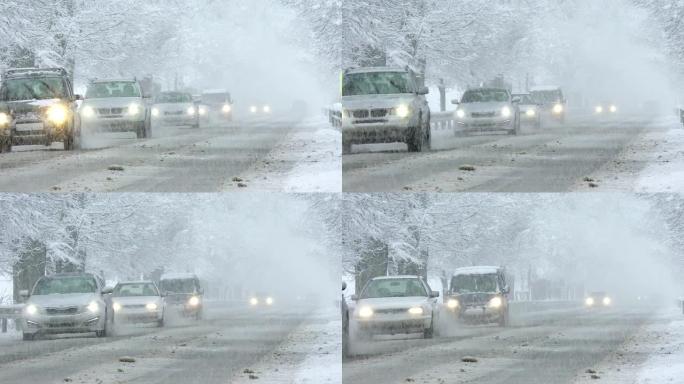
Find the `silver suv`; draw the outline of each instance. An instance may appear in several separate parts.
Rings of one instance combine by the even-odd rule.
[[[428,92],[428,88],[421,85],[415,73],[410,68],[376,67],[365,68],[349,69],[343,73],[342,86],[342,121],[343,153],[350,153],[352,144],[406,142],[409,152],[420,152],[430,148],[430,111],[425,96]]]
[[[83,103],[80,108],[81,123],[83,132],[135,132],[138,138],[151,137],[151,109],[147,105],[147,95],[143,95],[142,89],[138,81],[134,79],[125,79],[123,80],[95,80],[90,82]]]

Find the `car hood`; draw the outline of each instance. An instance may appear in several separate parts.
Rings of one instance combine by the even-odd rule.
[[[100,299],[99,295],[95,293],[79,293],[77,294],[65,294],[43,295],[37,295],[31,296],[27,302],[27,304],[33,304],[42,307],[53,307],[58,308],[62,307],[85,306],[91,302]]]
[[[189,107],[194,107],[194,103],[188,102],[184,102],[186,103],[166,103],[154,104],[154,107],[163,112],[166,111],[186,111]]]
[[[31,112],[37,112],[45,109],[51,106],[62,102],[61,99],[45,99],[43,100],[33,100],[11,101],[4,102],[8,109],[17,115],[26,113]]]
[[[87,99],[82,102],[81,109],[85,106],[89,106],[95,108],[123,108],[128,106],[133,103],[143,104],[142,98],[134,97],[118,97],[114,98],[101,98]]]
[[[479,305],[487,303],[495,296],[497,296],[497,293],[485,292],[477,292],[475,293],[453,293],[449,296],[457,298],[462,306],[470,304],[475,305]]]
[[[538,105],[534,104],[519,104],[519,108],[525,110],[529,109],[533,109],[538,108]]]
[[[363,109],[386,108],[394,108],[401,104],[410,104],[414,98],[414,94],[391,94],[389,95],[366,95],[346,96],[342,97],[342,107],[345,109]]]
[[[125,297],[112,297],[112,301],[124,305],[142,305],[153,302],[158,304],[161,300],[161,297],[157,296],[129,296]]]
[[[510,103],[506,102],[484,102],[482,103],[464,103],[459,106],[462,109],[469,112],[487,112],[498,111],[502,109],[502,108],[506,106],[511,107]]]
[[[429,298],[419,296],[417,297],[399,297],[377,298],[359,299],[356,305],[357,307],[368,306],[374,309],[392,309],[399,308],[397,309],[409,308],[415,306],[424,306]]]

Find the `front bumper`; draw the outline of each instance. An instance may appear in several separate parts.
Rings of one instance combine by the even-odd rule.
[[[481,305],[474,305],[463,308],[449,309],[451,312],[456,313],[459,318],[466,321],[478,323],[485,323],[498,321],[505,313],[505,307],[493,308],[483,304]]]
[[[356,329],[361,332],[367,334],[400,334],[421,333],[430,328],[432,319],[429,315],[414,316],[410,315],[387,315],[375,314],[370,318],[359,318],[357,317],[352,320]]]
[[[148,323],[161,321],[163,317],[163,311],[161,310],[150,311],[146,309],[128,309],[124,307],[118,311],[114,312],[114,321],[117,322],[140,323]]]
[[[386,118],[377,119],[353,119],[343,118],[342,127],[343,142],[353,144],[385,143],[400,142],[405,142],[413,132],[412,131],[417,124],[409,118]]]
[[[56,125],[48,122],[38,121],[17,121],[10,127],[4,129],[0,129],[0,135],[7,136],[11,133],[13,143],[16,145],[22,145],[41,144],[45,143],[48,138],[51,140],[62,140],[68,136],[69,132],[69,127],[66,123],[61,125]]]
[[[198,123],[198,117],[194,115],[190,115],[184,114],[186,115],[161,115],[157,117],[153,117],[153,121],[166,125],[180,125],[178,126],[187,125],[194,125]]]
[[[142,118],[133,118],[122,117],[118,118],[100,118],[82,119],[82,125],[83,129],[91,131],[116,132],[135,132],[144,128],[145,120]]]
[[[458,127],[463,131],[484,132],[488,132],[508,130],[514,129],[514,122],[513,118],[491,117],[485,118],[474,118],[458,119],[456,122]]]
[[[70,315],[47,315],[25,316],[22,320],[22,329],[24,333],[34,334],[38,333],[45,334],[82,333],[100,331],[105,329],[105,313],[94,313],[85,312],[80,314]]]

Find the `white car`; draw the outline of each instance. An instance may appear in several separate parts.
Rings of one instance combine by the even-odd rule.
[[[128,80],[97,80],[91,81],[86,92],[85,98],[79,109],[81,120],[81,132],[134,132],[138,138],[151,137],[151,114],[139,83],[134,79]]]
[[[359,295],[351,296],[355,303],[353,311],[350,317],[350,329],[352,337],[356,339],[368,338],[378,334],[403,334],[422,333],[425,338],[432,338],[437,314],[437,298],[440,292],[432,291],[421,277],[410,275],[398,276],[377,277],[370,280],[365,286]]]
[[[477,88],[468,90],[464,93],[460,101],[452,99],[452,103],[458,105],[455,114],[456,123],[461,132],[497,132],[505,131],[516,136],[520,130],[520,123],[519,108],[513,101],[511,95],[508,90],[497,88]]]
[[[189,93],[177,92],[162,92],[156,96],[151,111],[152,120],[157,123],[168,125],[192,126],[194,128],[199,128],[199,123],[200,107],[195,105],[192,97]]]
[[[111,290],[111,307],[113,311],[111,315],[110,314],[112,323],[119,323],[123,322],[136,323],[154,323],[161,328],[164,324],[164,320],[165,304],[162,296],[154,283],[150,281],[139,281],[137,282],[120,282]]]
[[[23,310],[22,319],[23,340],[33,340],[37,334],[47,334],[80,333],[95,332],[98,337],[106,336],[107,308],[104,298],[102,282],[93,275],[86,273],[74,273],[72,274],[61,274],[43,277],[38,280],[29,296],[27,291],[22,291],[20,295],[28,297]]]

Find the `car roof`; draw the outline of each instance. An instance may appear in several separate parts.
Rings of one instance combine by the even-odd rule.
[[[506,88],[488,87],[478,87],[476,88],[470,88],[465,91],[465,92],[474,91],[503,91],[511,93]]]
[[[393,276],[381,276],[375,277],[371,280],[380,280],[399,279],[421,279],[420,276],[414,275],[395,275]]]
[[[229,92],[225,89],[208,89],[210,90],[206,90],[202,91],[202,94],[228,94]]]
[[[65,273],[59,273],[43,276],[44,277],[54,278],[73,277],[82,276],[95,277],[95,275],[91,273],[87,272],[67,272]]]
[[[154,284],[154,282],[150,280],[141,280],[137,281],[121,281],[116,284],[118,285],[139,284]]]
[[[378,72],[408,72],[407,68],[405,68],[394,66],[377,66],[375,67],[366,67],[350,68],[345,71],[347,73],[357,73]]]
[[[484,274],[492,274],[497,273],[503,269],[498,266],[472,266],[466,267],[458,268],[454,271],[453,276],[461,275]]]
[[[137,83],[137,80],[134,78],[111,78],[107,79],[94,79],[90,80],[90,83],[100,83],[119,82],[126,82]]]
[[[166,274],[161,275],[160,280],[184,279],[194,279],[198,277],[195,274],[191,273],[166,273]]]
[[[562,89],[558,86],[550,85],[542,85],[540,86],[534,86],[530,88],[530,92],[541,91],[558,91]]]
[[[3,78],[21,78],[39,76],[43,76],[50,75],[48,76],[60,77],[67,75],[66,69],[58,67],[52,68],[45,68],[27,67],[25,68],[12,68],[8,69],[3,72]]]

